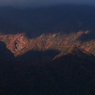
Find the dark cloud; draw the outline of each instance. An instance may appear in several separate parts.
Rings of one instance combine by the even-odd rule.
[[[0,5],[3,6],[7,6],[5,5],[9,6],[7,5],[16,6],[44,6],[56,4],[62,4],[66,3],[75,4],[86,4],[95,5],[95,0],[0,0]]]

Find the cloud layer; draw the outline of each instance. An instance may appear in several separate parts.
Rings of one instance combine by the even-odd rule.
[[[62,4],[66,3],[73,4],[86,4],[95,5],[95,0],[0,0],[0,6],[5,6],[3,5],[7,6],[5,5],[18,6],[44,6],[58,4]]]

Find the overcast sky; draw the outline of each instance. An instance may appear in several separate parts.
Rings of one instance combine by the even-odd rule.
[[[44,6],[48,5],[61,4],[67,3],[72,4],[84,4],[95,5],[95,0],[0,0],[0,5],[2,6],[6,5],[9,6],[7,5],[16,6],[31,6],[29,5],[34,6]]]

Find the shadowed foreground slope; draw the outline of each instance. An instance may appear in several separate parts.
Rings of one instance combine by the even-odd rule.
[[[5,93],[4,95],[91,95],[91,94],[93,95],[95,87],[95,58],[93,55],[84,53],[80,50],[76,48],[74,48],[71,53],[69,53],[54,60],[48,60],[48,61],[43,59],[44,61],[30,60],[22,61],[21,60],[23,59],[17,60],[15,60],[11,62],[7,61],[1,61],[0,63],[0,67],[2,67],[0,70],[1,74],[0,72],[0,91],[3,93]],[[35,58],[39,57],[37,52],[38,51],[34,51],[35,57]],[[31,52],[28,56],[26,53],[27,59],[28,57],[30,58],[33,56]],[[42,53],[40,52],[39,54],[43,54],[43,51]],[[44,51],[47,52],[48,55],[48,51]],[[52,50],[51,53],[53,52]],[[36,55],[37,53],[37,57]],[[48,56],[50,56],[49,54]],[[4,94],[0,94],[2,95]]]

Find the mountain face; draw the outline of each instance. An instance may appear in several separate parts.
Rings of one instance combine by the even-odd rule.
[[[31,50],[31,51],[36,50],[34,51],[39,51],[54,50],[61,52],[60,53],[60,54],[56,56],[58,56],[66,54],[72,51],[73,48],[76,47],[82,50],[84,50],[85,53],[87,53],[87,52],[92,54],[95,55],[95,44],[94,46],[95,41],[94,39],[92,40],[87,40],[86,41],[85,36],[88,36],[90,33],[90,31],[79,31],[79,32],[67,34],[65,33],[59,33],[49,34],[51,33],[47,34],[43,34],[37,37],[38,38],[31,39],[27,37],[24,33],[13,35],[5,35],[0,36],[1,41],[2,41],[6,44],[6,48],[8,48],[13,54],[14,52],[14,56],[18,56],[23,54]],[[85,41],[83,41],[80,39],[84,36]]]
[[[0,90],[1,95],[5,94],[6,95],[11,95],[15,94],[16,95],[44,95],[59,95],[57,94],[64,95],[95,95],[95,61],[94,44],[95,40],[90,40],[84,41],[80,40],[81,37],[86,35],[87,37],[90,33],[90,31],[79,31],[79,32],[67,34],[65,33],[43,34],[33,39],[28,38],[24,33],[12,35],[1,35],[0,38],[3,44],[5,43],[6,45],[6,49],[9,49],[11,54],[12,54],[11,57],[12,59],[5,61],[6,59],[1,61],[0,67],[2,68],[1,71],[1,77]],[[0,53],[5,56],[3,51]],[[10,56],[8,52],[7,54],[9,56]]]

